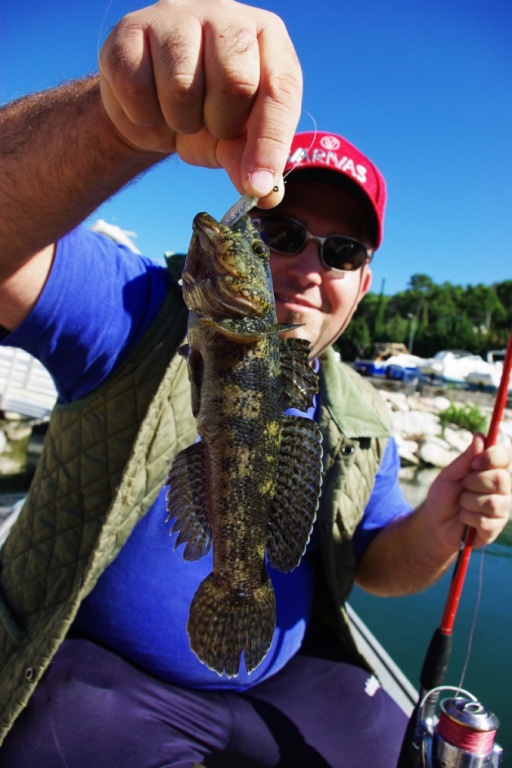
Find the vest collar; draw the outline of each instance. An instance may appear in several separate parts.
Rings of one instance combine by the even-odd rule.
[[[389,437],[390,433],[389,422],[386,418],[384,413],[380,413],[371,405],[361,384],[361,377],[345,365],[340,365],[337,359],[337,354],[331,347],[322,354],[320,372],[320,394],[322,402],[327,408],[339,431],[349,438],[358,438]]]

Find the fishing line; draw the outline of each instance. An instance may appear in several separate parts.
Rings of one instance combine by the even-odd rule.
[[[485,545],[481,550],[480,557],[479,573],[477,595],[472,623],[469,633],[466,657],[462,671],[458,690],[456,695],[459,695],[459,693],[462,688],[468,667],[471,655],[473,642],[478,616],[480,610],[481,600],[483,589],[483,575],[486,547]]]
[[[436,731],[439,738],[452,745],[456,745],[458,749],[464,753],[478,756],[491,754],[496,733],[495,729],[483,731],[469,727],[466,723],[456,722],[442,709]],[[444,761],[442,765],[448,765]],[[463,765],[460,761],[458,764]]]
[[[101,21],[99,30],[98,34],[97,47],[97,58],[99,61],[99,56],[101,48],[101,38],[105,24],[106,20],[114,2],[114,0],[109,0],[105,12]]]
[[[316,121],[312,114],[306,111],[303,111],[303,114],[307,115],[311,120],[313,124],[314,130],[314,134],[310,144],[307,150],[308,154],[311,150],[316,140],[318,132],[317,122]],[[285,184],[285,180],[300,164],[302,160],[298,160],[287,172],[283,177],[283,185]],[[277,191],[274,187],[274,191]]]
[[[231,227],[258,204],[259,198],[248,194],[244,194],[232,205],[220,220],[221,224]],[[312,120],[314,127],[314,135],[308,150],[308,154],[314,144],[318,132],[316,122],[313,116],[308,112],[303,112]],[[293,165],[283,177],[283,186],[288,175],[300,164],[300,160]],[[275,185],[272,191],[276,193],[279,191],[279,185]]]
[[[361,268],[360,273],[359,289],[354,300],[347,316],[336,333],[332,337],[318,354],[323,351],[326,347],[331,345],[343,334],[350,322],[357,308],[359,301],[359,297],[362,284],[363,274],[362,275],[363,270]],[[303,114],[307,115],[312,121],[314,128],[313,138],[308,148],[308,155],[314,144],[317,138],[318,130],[317,121],[310,112],[303,110]],[[288,175],[300,165],[300,160],[298,160],[286,173],[283,178],[283,185]],[[336,279],[341,279],[346,275],[344,273]]]
[[[258,204],[258,197],[247,195],[241,196],[228,210],[220,220],[221,224],[231,227]],[[356,310],[359,300],[363,278],[363,271],[361,268],[360,273],[359,287],[348,313],[342,322],[340,328],[333,334],[331,338],[318,353],[335,342],[343,333],[346,329]],[[313,135],[307,151],[308,155],[317,139],[318,129],[317,123],[313,115],[307,111],[302,112],[311,119],[314,128]],[[301,164],[301,158],[296,161],[283,177],[283,185],[285,185],[287,177]],[[279,187],[277,184],[273,189],[274,193],[279,191]],[[342,274],[336,279],[341,279],[346,275]]]
[[[420,691],[430,691],[441,684],[447,671],[452,648],[452,631],[472,549],[477,530],[473,527],[465,526],[462,544],[458,554],[441,622],[432,637],[425,656],[420,676]],[[509,384],[512,367],[512,329],[509,336],[502,374],[495,401],[489,428],[483,447],[487,448],[496,444],[500,424],[507,401]],[[420,765],[419,745],[422,738],[416,724],[420,722],[421,713],[418,702],[412,713],[403,742],[398,764],[398,768],[415,768]],[[481,588],[482,576],[481,571],[479,589]],[[467,660],[463,673],[466,674]],[[477,602],[479,606],[480,595]],[[474,625],[471,631],[473,635]]]
[[[439,693],[451,691],[452,692],[456,691],[456,695],[463,694],[470,700],[474,702],[478,701],[477,697],[468,691],[460,688],[456,689],[454,686],[446,685],[439,685],[427,691],[419,703],[420,709],[423,709],[427,700],[434,695]]]

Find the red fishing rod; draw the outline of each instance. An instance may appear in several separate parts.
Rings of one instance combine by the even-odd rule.
[[[440,626],[435,630],[426,653],[420,677],[420,693],[419,700],[411,716],[404,740],[397,768],[419,768],[426,765],[425,754],[422,744],[426,735],[426,729],[431,727],[435,710],[439,697],[439,693],[429,696],[426,711],[423,707],[428,692],[443,685],[452,649],[452,632],[476,533],[474,528],[466,526],[453,574]],[[485,449],[496,443],[500,424],[507,401],[512,362],[512,329],[509,338],[500,383],[497,393],[488,433],[485,439]],[[445,718],[442,712],[441,723],[451,723],[447,728],[451,739],[456,728],[462,727],[455,716]],[[488,716],[483,718],[490,734],[492,729],[491,722],[495,724],[496,718],[486,711]],[[468,727],[461,738],[468,737]],[[490,758],[486,765],[493,765]]]

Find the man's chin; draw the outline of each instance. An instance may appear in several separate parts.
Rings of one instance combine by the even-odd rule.
[[[282,311],[278,311],[278,321],[283,324],[290,325],[297,325],[294,329],[285,332],[280,335],[284,338],[300,338],[308,340],[311,346],[310,353],[310,359],[318,355],[329,343],[322,344],[322,341],[315,332],[304,313],[297,311]]]

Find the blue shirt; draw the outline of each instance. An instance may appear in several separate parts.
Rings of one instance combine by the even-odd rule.
[[[189,648],[186,626],[190,602],[199,584],[212,571],[212,552],[197,562],[185,561],[169,535],[172,521],[166,524],[165,495],[165,487],[146,515],[136,526],[126,544],[82,604],[75,623],[76,628],[118,652],[158,677],[181,686],[205,689],[245,689],[277,672],[300,648],[311,610],[313,590],[313,577],[310,547],[296,569],[288,575],[268,568],[276,594],[277,613],[276,630],[270,651],[258,668],[248,675],[242,665],[238,678],[221,677],[201,664]],[[88,394],[104,380],[131,346],[143,335],[158,311],[169,287],[166,267],[138,255],[102,236],[80,227],[59,242],[51,273],[36,306],[22,325],[2,342],[25,349],[45,365],[55,380],[61,402],[73,402]],[[356,532],[353,545],[359,558],[371,539],[392,519],[410,510],[403,498],[397,480],[399,461],[395,443],[390,440],[364,517]]]

